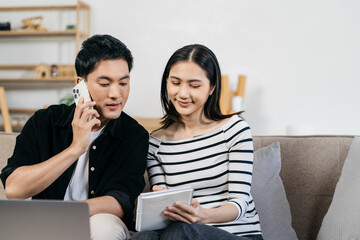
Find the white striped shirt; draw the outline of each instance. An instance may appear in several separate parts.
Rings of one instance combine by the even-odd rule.
[[[165,188],[191,186],[195,189],[194,198],[197,198],[201,205],[206,208],[215,208],[227,203],[233,203],[238,207],[239,211],[238,218],[231,222],[209,224],[225,230],[239,236],[255,234],[261,234],[259,219],[255,207],[253,199],[250,193],[253,167],[253,143],[250,129],[248,124],[238,116],[234,115],[216,130],[189,139],[179,140],[162,140],[151,136],[147,163],[148,167],[149,178],[151,186],[158,185]]]

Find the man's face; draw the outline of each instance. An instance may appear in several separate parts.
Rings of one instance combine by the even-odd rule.
[[[96,102],[96,109],[100,115],[99,120],[103,123],[108,120],[115,119],[119,117],[123,109],[128,98],[130,88],[129,83],[130,77],[129,72],[128,65],[126,61],[122,59],[118,59],[116,60],[104,60],[100,62],[96,65],[94,70],[88,75],[87,80],[87,86],[92,99],[92,100]]]

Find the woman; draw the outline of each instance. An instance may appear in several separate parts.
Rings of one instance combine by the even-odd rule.
[[[228,115],[220,114],[219,101],[221,89],[221,74],[217,58],[211,50],[204,46],[195,44],[186,46],[178,50],[172,55],[167,64],[162,78],[161,95],[162,104],[165,114],[162,127],[151,134],[148,158],[148,168],[149,178],[153,191],[159,191],[167,188],[191,186],[195,189],[194,196],[191,206],[181,203],[175,203],[164,210],[163,214],[175,222],[161,232],[147,231],[137,233],[132,239],[188,239],[262,239],[259,220],[250,191],[251,186],[253,163],[253,143],[249,126],[238,114]]]

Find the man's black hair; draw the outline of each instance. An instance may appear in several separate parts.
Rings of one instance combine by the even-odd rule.
[[[126,45],[116,38],[109,35],[94,35],[82,43],[82,47],[77,56],[75,62],[75,66],[76,72],[78,77],[87,78],[88,74],[90,74],[98,63],[104,60],[112,60],[123,59],[128,63],[129,72],[131,71],[133,63],[133,57],[130,50],[126,46]]]

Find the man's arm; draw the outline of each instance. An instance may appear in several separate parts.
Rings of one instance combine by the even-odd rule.
[[[90,216],[100,213],[107,213],[115,215],[119,217],[119,218],[123,218],[124,214],[123,210],[121,206],[117,200],[114,197],[110,196],[101,196],[103,197],[99,197],[86,200],[84,201],[89,204]]]
[[[5,191],[7,198],[16,198],[23,199],[31,197],[43,191],[50,185],[67,169],[86,151],[89,145],[90,133],[93,126],[100,124],[100,120],[95,118],[88,122],[87,123],[87,118],[91,115],[99,116],[95,109],[83,110],[95,105],[95,102],[91,102],[83,103],[83,100],[80,100],[78,105],[75,110],[74,117],[72,124],[73,130],[73,141],[71,145],[60,153],[43,162],[37,164],[26,166],[22,166],[13,171],[6,180]]]
[[[111,166],[113,167],[110,175],[103,177],[100,185],[98,191],[94,190],[98,194],[95,198],[106,196],[111,197],[117,201],[122,210],[121,215],[114,213],[116,215],[121,217],[124,221],[128,221],[132,219],[133,212],[136,199],[143,189],[145,184],[144,179],[144,173],[146,166],[146,156],[148,151],[149,141],[148,142],[149,136],[147,131],[141,127],[138,126],[134,127],[130,127],[124,138],[128,140],[122,142],[123,146],[119,147],[115,154],[112,157],[114,162]]]
[[[62,152],[55,156],[41,163],[29,166],[23,166],[18,168],[7,178],[6,182],[6,186],[5,190],[7,198],[11,199],[14,198],[19,199],[23,199],[31,197],[43,191],[50,185],[68,168],[78,159],[78,155],[72,148],[67,148]]]

